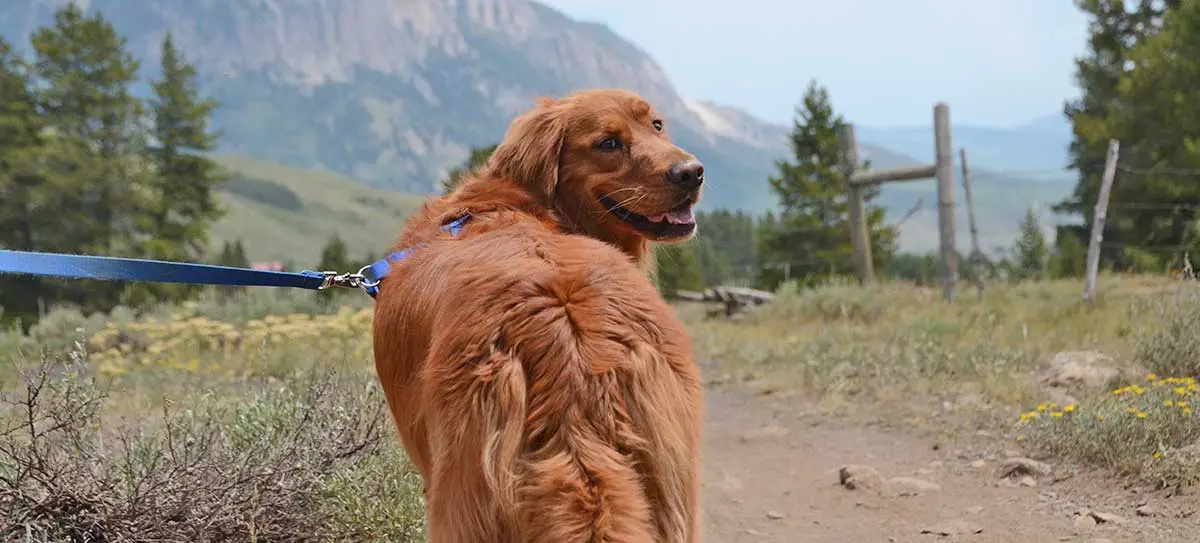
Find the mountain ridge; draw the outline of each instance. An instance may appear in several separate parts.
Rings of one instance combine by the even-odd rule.
[[[787,126],[763,121],[737,108],[684,96],[649,54],[600,23],[575,21],[554,8],[528,0],[163,0],[142,0],[134,10],[123,0],[75,1],[109,18],[150,75],[156,70],[160,40],[169,29],[186,58],[197,65],[203,92],[221,102],[212,123],[223,134],[218,153],[247,156],[297,168],[319,168],[347,176],[369,186],[420,194],[432,194],[445,171],[461,163],[471,149],[498,142],[513,116],[531,107],[536,96],[559,96],[580,88],[611,86],[628,88],[646,97],[667,117],[675,142],[703,158],[712,181],[701,206],[763,211],[777,203],[766,182],[779,158],[791,158]],[[22,47],[33,28],[49,23],[53,10],[72,0],[14,0],[0,5],[0,34]],[[880,144],[860,128],[860,154],[879,169],[931,160],[933,135],[911,134],[897,145]],[[903,188],[886,187],[881,200],[895,219],[908,209],[914,186],[922,196],[932,189],[932,183],[919,183]],[[987,152],[968,145],[974,167],[987,165]],[[1020,215],[1009,208],[992,214],[1015,225]],[[912,229],[927,242],[937,240],[926,231]],[[956,126],[954,143],[961,146],[960,128]]]

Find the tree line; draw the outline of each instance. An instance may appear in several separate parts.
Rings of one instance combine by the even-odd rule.
[[[207,257],[209,227],[223,214],[213,192],[224,177],[215,163],[203,155],[215,146],[216,135],[208,129],[208,120],[217,103],[198,95],[196,69],[188,63],[167,33],[162,42],[158,77],[149,81],[149,98],[136,98],[133,88],[138,82],[142,62],[129,53],[126,41],[103,16],[86,14],[72,2],[57,10],[50,25],[35,30],[29,37],[29,54],[20,54],[13,43],[0,36],[0,247],[19,250],[90,254],[175,260],[193,260]],[[183,299],[195,290],[190,286],[54,280],[32,277],[0,276],[0,292],[5,320],[35,317],[42,303],[61,302],[77,304],[86,311],[108,309],[119,303],[135,306],[159,300]]]
[[[1200,250],[1200,225],[1196,222],[1200,201],[1200,146],[1195,142],[1200,126],[1200,3],[1193,0],[1074,0],[1088,20],[1089,35],[1084,54],[1076,59],[1075,77],[1082,94],[1064,105],[1064,114],[1071,120],[1075,133],[1069,150],[1071,167],[1081,174],[1073,194],[1055,207],[1057,212],[1083,216],[1083,224],[1059,227],[1058,239],[1085,245],[1090,235],[1109,139],[1120,141],[1120,166],[1112,191],[1100,261],[1116,270],[1159,273],[1183,267],[1183,258]]]

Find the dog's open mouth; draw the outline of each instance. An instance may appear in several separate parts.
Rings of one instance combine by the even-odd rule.
[[[666,212],[649,216],[636,213],[623,207],[608,197],[602,197],[600,200],[607,210],[636,229],[646,233],[657,239],[667,239],[688,236],[697,228],[694,213],[695,200],[690,199]]]

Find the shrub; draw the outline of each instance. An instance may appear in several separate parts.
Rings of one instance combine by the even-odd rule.
[[[185,541],[360,540],[373,532],[394,541],[418,540],[421,524],[419,483],[401,455],[384,445],[392,436],[377,383],[370,379],[325,373],[294,375],[244,395],[245,402],[232,401],[223,395],[204,393],[186,403],[164,402],[158,421],[140,419],[134,428],[104,416],[104,406],[110,399],[101,383],[83,374],[85,355],[77,350],[57,376],[42,368],[24,376],[24,387],[0,403],[0,539],[117,541],[134,539]],[[357,523],[379,518],[387,522],[378,528]],[[373,483],[352,489],[354,483],[369,480]],[[366,510],[356,504],[373,504]]]
[[[1186,486],[1196,483],[1200,474],[1200,457],[1192,456],[1200,440],[1200,423],[1194,411],[1200,390],[1195,379],[1188,377],[1161,378],[1152,372],[1144,382],[1121,387],[1078,404],[1063,405],[1044,403],[1020,416],[1020,423],[1030,444],[1038,451],[1111,470],[1118,475],[1138,476],[1164,486]]]

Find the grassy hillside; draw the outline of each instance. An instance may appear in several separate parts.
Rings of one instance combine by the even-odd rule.
[[[316,265],[322,248],[335,231],[345,240],[352,259],[362,259],[369,253],[378,255],[391,246],[404,219],[424,202],[424,197],[367,187],[344,176],[323,170],[293,168],[240,156],[223,155],[215,158],[233,174],[233,179],[222,188],[220,196],[229,213],[213,228],[213,244],[218,248],[224,241],[242,238],[251,261],[274,260],[294,263],[299,267]]]

